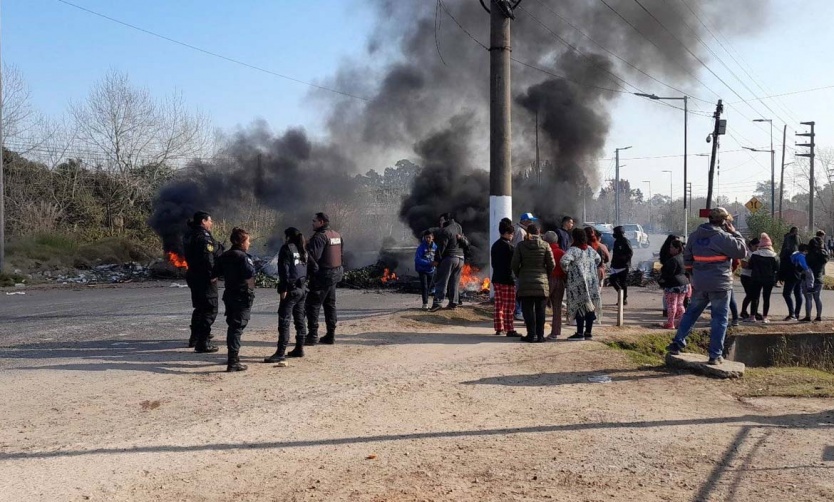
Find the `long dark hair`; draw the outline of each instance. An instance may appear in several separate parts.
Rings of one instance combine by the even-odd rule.
[[[232,231],[230,236],[230,240],[233,246],[240,247],[249,235],[249,234],[245,229],[238,227],[234,227]]]
[[[580,247],[588,244],[588,240],[586,232],[582,228],[576,227],[572,230],[573,246],[576,247]]]
[[[669,234],[660,249],[659,256],[661,264],[662,263],[669,259],[672,256],[670,250],[673,244],[677,243],[676,247],[680,248],[682,243],[680,236]]]
[[[284,234],[288,242],[289,243],[294,245],[297,249],[300,254],[301,261],[307,261],[306,246],[306,241],[302,233],[296,227],[290,227],[285,230]]]

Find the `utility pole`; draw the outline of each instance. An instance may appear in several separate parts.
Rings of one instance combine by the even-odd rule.
[[[785,167],[786,141],[786,135],[787,125],[785,124],[783,128],[782,155],[781,165],[780,184],[780,189],[779,210],[780,220],[784,221],[783,212],[784,188],[784,171]]]
[[[615,226],[619,226],[620,224],[620,173],[619,152],[622,150],[626,150],[631,148],[631,146],[627,146],[629,147],[615,148],[615,154],[616,164],[615,175]]]
[[[692,182],[687,182],[686,192],[688,193],[686,195],[689,199],[689,212],[687,216],[686,214],[687,217],[691,215],[692,207]]]
[[[719,98],[714,115],[715,122],[713,132],[707,138],[707,142],[713,141],[712,152],[710,160],[710,167],[708,177],[708,187],[706,203],[706,209],[711,209],[712,204],[713,186],[713,181],[719,145],[719,136],[725,133],[726,129],[726,120],[721,120],[720,117],[723,112],[723,104]]]
[[[511,5],[508,0],[491,0],[489,7],[481,0],[481,4],[490,15],[490,197],[490,223],[489,233],[492,243],[498,239],[498,224],[502,218],[512,218],[511,113],[511,21],[514,17],[512,10],[517,7],[521,0]]]
[[[810,133],[797,133],[796,136],[808,137],[810,138],[809,143],[799,144],[795,146],[810,147],[809,153],[803,154],[796,154],[796,156],[807,157],[810,159],[810,178],[809,182],[810,186],[809,199],[809,223],[808,230],[813,233],[814,229],[814,196],[815,188],[814,169],[815,147],[815,123],[813,120],[808,122],[801,122],[801,124],[810,126]]]
[[[2,58],[0,55],[0,273],[4,270],[5,264],[5,186],[4,182],[3,147],[3,112],[2,108],[3,96],[2,63]]]
[[[539,139],[539,128],[538,119],[539,113],[537,108],[535,116],[535,136],[536,158],[536,166],[537,182],[541,184],[541,166],[540,162]]]

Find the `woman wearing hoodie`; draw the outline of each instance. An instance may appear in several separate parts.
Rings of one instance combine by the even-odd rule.
[[[521,299],[523,315],[527,330],[527,336],[521,339],[528,342],[544,342],[544,332],[546,313],[546,304],[549,293],[549,283],[548,278],[555,267],[554,257],[549,245],[541,239],[538,227],[532,223],[527,228],[527,237],[516,246],[512,261],[512,269],[519,282],[517,296]]]
[[[750,281],[751,287],[751,315],[748,321],[755,322],[758,312],[760,293],[762,300],[763,307],[762,314],[764,323],[769,323],[768,317],[771,292],[777,281],[779,270],[779,256],[773,251],[772,241],[768,234],[761,233],[757,250],[751,254],[749,261],[749,267],[751,271],[751,277]]]

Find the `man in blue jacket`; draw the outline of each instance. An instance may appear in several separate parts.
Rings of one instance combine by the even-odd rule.
[[[716,365],[723,362],[723,348],[728,322],[728,315],[732,285],[732,260],[745,258],[747,253],[745,240],[732,224],[732,216],[722,207],[712,208],[709,214],[709,222],[701,225],[689,236],[684,252],[685,267],[692,270],[691,282],[693,290],[692,300],[682,319],[674,340],[667,348],[670,354],[678,355],[685,347],[687,337],[707,305],[711,305],[711,322],[709,356],[709,364]]]

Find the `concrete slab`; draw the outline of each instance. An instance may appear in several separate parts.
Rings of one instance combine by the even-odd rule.
[[[714,366],[707,364],[709,358],[703,355],[686,353],[682,353],[678,355],[666,354],[666,366],[690,370],[702,374],[719,378],[741,378],[745,371],[745,365],[742,363],[726,360],[722,364]]]

